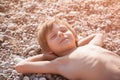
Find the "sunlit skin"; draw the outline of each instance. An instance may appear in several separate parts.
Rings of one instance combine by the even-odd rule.
[[[50,61],[41,61],[43,60],[43,56],[41,55],[35,56],[22,61],[15,66],[17,67],[15,67],[18,72],[25,73],[50,73],[63,75],[65,77],[71,80],[110,80],[120,80],[120,56],[112,52],[101,47],[103,42],[103,36],[102,34],[94,35],[80,41],[78,41],[78,44],[82,46],[76,47],[75,40],[76,42],[76,40],[73,35],[64,25],[54,24],[53,27],[52,31],[49,31],[46,37],[47,39],[48,44],[51,50],[51,52],[54,52],[58,57],[53,59]]]
[[[64,53],[74,48],[76,48],[76,42],[75,44],[76,40],[74,36],[70,30],[68,29],[67,28],[65,25],[54,24],[53,27],[52,31],[49,31],[47,36],[46,36],[48,44],[48,45],[50,48],[52,52],[53,52],[58,56],[62,56],[67,55]]]
[[[53,64],[59,65],[56,67],[59,67],[58,70],[59,73],[71,80],[80,80],[78,79],[87,80],[119,80],[120,78],[120,56],[119,56],[112,52],[102,48],[93,44],[89,44],[81,47],[79,47],[77,48],[70,52],[69,51],[70,55],[69,53],[68,55],[61,58],[55,59],[57,60],[53,61]]]

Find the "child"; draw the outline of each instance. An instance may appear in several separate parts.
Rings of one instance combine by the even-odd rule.
[[[38,41],[44,53],[45,54],[35,56],[22,61],[16,65],[16,69],[18,72],[27,73],[50,73],[63,75],[65,77],[69,79],[77,80],[81,79],[86,80],[119,80],[120,78],[120,57],[117,55],[112,53],[112,52],[102,48],[99,46],[102,46],[102,40],[103,38],[101,34],[89,36],[81,41],[78,41],[78,39],[76,35],[74,30],[71,28],[69,24],[65,22],[58,19],[54,19],[52,20],[47,22],[42,25],[38,31]],[[82,47],[77,47],[80,46]]]

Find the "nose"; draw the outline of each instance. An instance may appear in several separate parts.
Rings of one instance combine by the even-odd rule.
[[[63,37],[64,36],[63,32],[59,31],[58,30],[58,35],[59,37]]]

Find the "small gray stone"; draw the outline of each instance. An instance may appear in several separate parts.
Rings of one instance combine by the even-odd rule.
[[[44,77],[40,77],[39,80],[48,80]]]
[[[14,80],[20,80],[20,77],[16,76],[18,77],[14,78]]]
[[[30,80],[28,76],[24,76],[23,80]]]
[[[32,80],[38,80],[40,79],[36,77]]]

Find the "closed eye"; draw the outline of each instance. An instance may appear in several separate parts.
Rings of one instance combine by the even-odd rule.
[[[57,34],[54,34],[51,36],[51,40],[52,39],[56,38]]]

